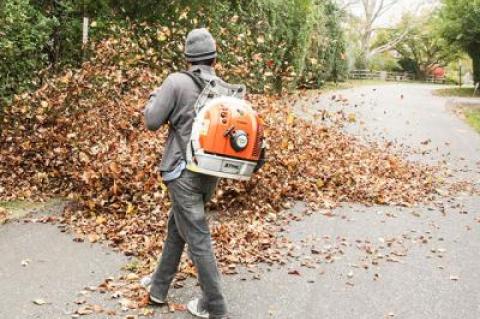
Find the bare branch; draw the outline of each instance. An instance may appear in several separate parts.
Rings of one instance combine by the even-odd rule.
[[[340,10],[345,11],[345,10],[353,5],[357,4],[360,1],[358,0],[341,0],[337,1],[338,6]]]
[[[380,30],[386,28],[379,26],[378,22],[382,17],[400,3],[400,0],[337,0],[345,4],[345,8],[355,5],[362,8],[363,13],[359,18],[361,22],[360,33],[360,48],[362,52],[363,60],[367,61],[372,57],[377,54],[390,50],[405,38],[408,32],[403,33],[396,38],[385,44],[375,49],[372,48],[372,42],[375,38],[375,34]],[[421,7],[425,5],[426,2],[431,0],[418,0],[415,5],[416,9],[412,9],[417,13]],[[352,16],[356,10],[352,10]]]
[[[390,50],[398,44],[403,41],[410,31],[410,28],[406,30],[396,38],[383,45],[380,46],[374,49],[369,52],[367,58],[371,58],[376,55]]]
[[[391,0],[386,2],[383,0],[381,0],[380,4],[377,7],[376,11],[374,15],[374,21],[375,21],[382,16],[388,11],[393,8],[397,3],[398,5],[399,0]]]

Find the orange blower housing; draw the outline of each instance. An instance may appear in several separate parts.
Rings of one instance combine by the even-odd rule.
[[[187,153],[187,166],[189,170],[215,176],[244,180],[249,180],[260,158],[264,141],[263,130],[263,123],[256,112],[252,108],[248,102],[240,98],[229,96],[221,96],[209,100],[198,113],[192,126],[192,134]]]
[[[240,112],[234,109],[232,110],[224,105],[217,105],[207,111],[203,120],[209,122],[208,130],[205,135],[200,135],[200,143],[205,153],[221,155],[233,158],[254,161],[259,161],[263,138],[263,126],[257,114],[253,112]],[[243,132],[246,134],[248,141],[245,148],[239,149],[234,146],[235,141],[233,140],[238,132]]]

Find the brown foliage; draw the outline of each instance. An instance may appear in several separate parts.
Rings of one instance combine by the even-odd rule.
[[[7,200],[18,198],[40,199],[49,196],[67,196],[77,203],[68,207],[64,213],[64,222],[71,225],[77,236],[93,242],[106,241],[126,254],[136,256],[144,262],[142,270],[147,270],[153,266],[162,247],[169,206],[167,192],[156,170],[167,130],[152,134],[144,128],[142,110],[151,90],[160,83],[161,78],[142,63],[141,57],[130,55],[131,43],[109,40],[101,43],[96,47],[97,57],[77,71],[69,71],[51,80],[35,92],[18,97],[11,109],[6,113],[0,138],[0,199]],[[292,217],[283,210],[296,200],[308,202],[311,208],[328,207],[347,201],[375,204],[396,204],[411,205],[428,197],[434,187],[434,179],[430,170],[408,162],[375,145],[365,145],[345,133],[336,125],[321,126],[293,116],[292,100],[263,96],[252,96],[253,103],[265,119],[268,144],[268,164],[248,182],[223,180],[210,208],[218,212],[212,220],[211,227],[220,264],[224,272],[234,272],[237,263],[273,262],[282,261],[288,241],[278,236],[278,228]],[[184,273],[192,273],[191,266],[184,264]]]

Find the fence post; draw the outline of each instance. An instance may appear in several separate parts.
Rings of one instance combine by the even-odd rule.
[[[460,62],[459,67],[459,86],[461,89],[462,85],[462,65]]]

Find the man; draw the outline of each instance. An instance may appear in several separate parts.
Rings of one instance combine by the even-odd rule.
[[[185,154],[183,154],[190,137],[192,125],[195,116],[193,107],[200,93],[200,87],[190,75],[183,73],[175,73],[168,76],[162,85],[151,96],[145,110],[145,117],[147,128],[153,131],[158,129],[164,124],[169,123],[169,133],[160,167],[163,180],[167,186],[172,203],[168,224],[168,232],[159,264],[151,279],[150,296],[151,303],[165,304],[169,287],[177,271],[185,244],[188,245],[189,255],[198,271],[198,278],[202,291],[202,298],[190,301],[186,306],[190,313],[201,318],[226,318],[226,304],[221,289],[221,278],[217,267],[204,206],[214,193],[218,178],[196,173],[186,170]],[[187,36],[185,48],[185,56],[190,65],[189,71],[206,80],[216,78],[214,68],[217,54],[215,41],[209,32],[204,28],[192,30]]]

